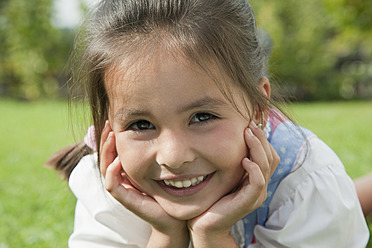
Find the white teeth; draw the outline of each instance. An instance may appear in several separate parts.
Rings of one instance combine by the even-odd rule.
[[[190,187],[192,184],[190,180],[186,180],[182,182],[184,188],[185,187]]]
[[[193,178],[192,177],[191,182],[193,186],[197,184],[196,183],[198,182],[198,179],[197,178]]]
[[[171,183],[167,180],[163,180],[163,181],[168,187],[170,184]]]
[[[172,186],[178,188],[187,188],[191,186],[194,186],[200,183],[204,180],[205,180],[206,176],[198,176],[200,177],[188,179],[180,181],[170,180],[163,180],[164,184],[168,186]]]
[[[176,181],[174,185],[174,186],[178,188],[182,188],[183,186],[183,185],[182,181]]]

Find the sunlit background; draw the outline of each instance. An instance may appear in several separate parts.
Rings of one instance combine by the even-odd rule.
[[[288,0],[284,1],[270,0],[259,1],[253,0],[252,4],[256,12],[258,26],[271,36],[272,54],[270,62],[271,81],[277,84],[282,91],[292,99],[309,101],[318,100],[370,99],[372,95],[372,0]],[[84,14],[97,0],[0,0],[0,96],[28,100],[44,98],[66,97],[66,90],[64,86],[68,77],[66,62],[70,53],[75,34]]]
[[[78,105],[73,109],[68,108],[66,83],[69,77],[67,62],[73,46],[73,40],[84,15],[96,0],[0,0],[0,248],[38,248],[67,247],[67,241],[73,229],[75,197],[56,172],[42,165],[57,150],[82,139],[90,123],[89,112]],[[288,104],[296,122],[311,130],[327,143],[338,155],[343,162],[347,172],[353,179],[372,172],[372,100],[372,0],[251,0],[257,16],[257,22],[265,49],[271,56],[268,62],[270,82],[283,94],[294,103]],[[372,230],[372,216],[366,221]]]

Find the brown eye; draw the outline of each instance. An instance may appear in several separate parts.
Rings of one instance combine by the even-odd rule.
[[[128,130],[138,131],[142,131],[151,129],[155,129],[154,125],[150,122],[145,120],[139,120],[132,124],[128,127]]]
[[[194,115],[190,121],[190,124],[195,123],[197,123],[208,122],[208,121],[217,119],[218,117],[212,114],[208,113],[198,113]]]

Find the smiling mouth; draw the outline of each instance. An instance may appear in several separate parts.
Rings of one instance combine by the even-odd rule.
[[[201,176],[197,177],[183,180],[162,180],[165,185],[170,186],[177,188],[187,188],[198,185],[199,184],[204,181],[207,177],[208,176]]]

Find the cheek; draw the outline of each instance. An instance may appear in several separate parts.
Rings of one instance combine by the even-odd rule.
[[[116,146],[118,154],[124,170],[128,175],[131,178],[135,180],[138,178],[143,177],[145,173],[148,168],[147,164],[148,156],[146,156],[146,147],[142,144],[141,146],[136,142],[131,141],[124,136],[126,135],[122,135],[118,134],[116,140]]]
[[[211,136],[211,140],[209,145],[205,144],[204,147],[209,150],[208,153],[213,155],[215,158],[214,160],[223,166],[230,167],[238,166],[240,167],[242,159],[247,155],[247,148],[245,143],[243,133],[245,128],[240,128],[223,128],[215,130]]]

